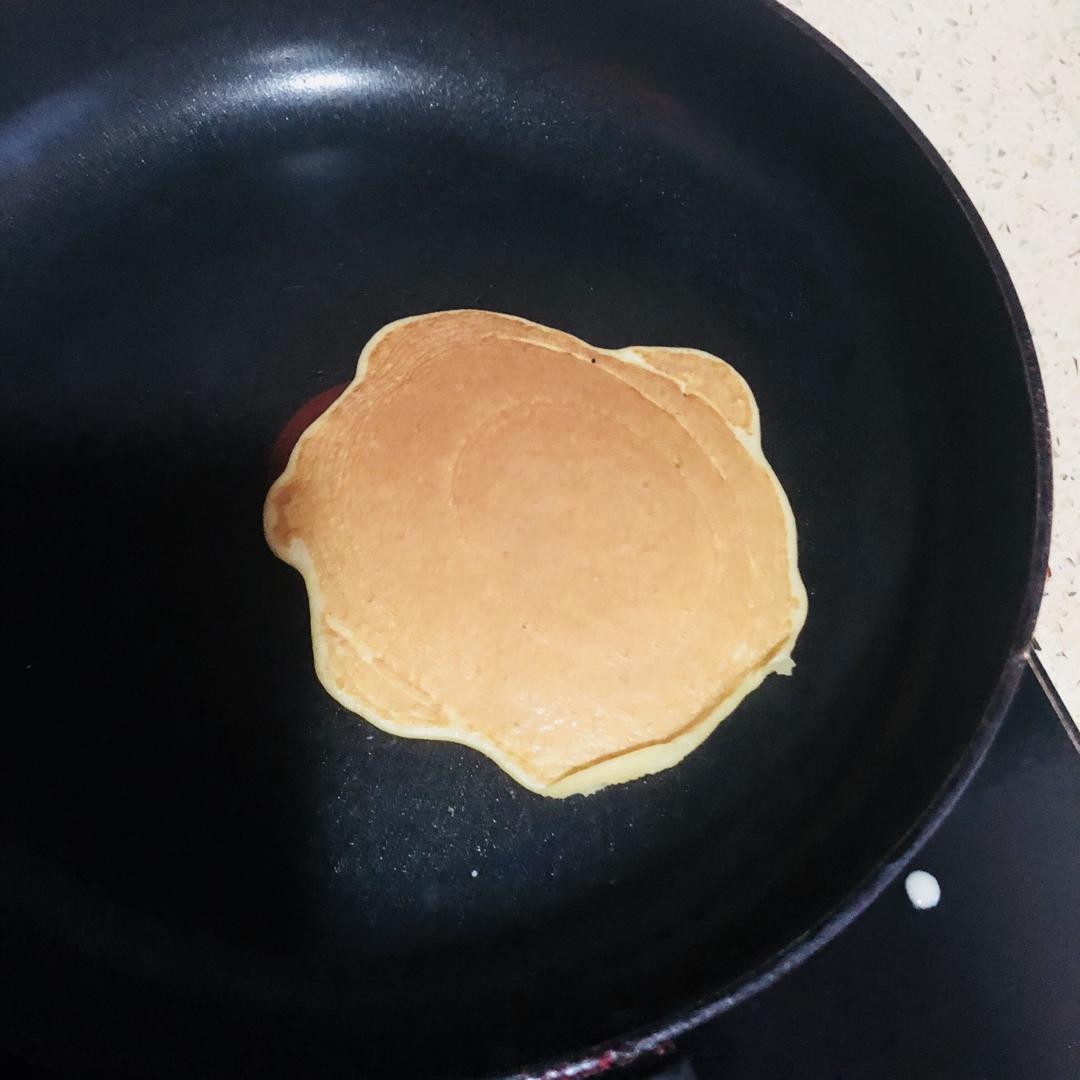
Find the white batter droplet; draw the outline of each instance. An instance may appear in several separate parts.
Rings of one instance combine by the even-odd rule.
[[[915,909],[920,910],[926,910],[936,907],[941,898],[941,889],[938,880],[931,874],[922,870],[916,870],[909,874],[905,881],[905,889],[909,899]]]
[[[473,878],[477,878],[478,876],[478,870],[474,869],[472,870],[471,871],[471,877]]]

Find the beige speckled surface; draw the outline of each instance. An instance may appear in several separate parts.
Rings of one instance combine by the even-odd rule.
[[[787,5],[848,52],[899,102],[948,161],[988,225],[1010,271],[1031,326],[1045,382],[1054,446],[1055,513],[1051,565],[1036,635],[1040,656],[1075,719],[1080,720],[1080,0],[982,0],[786,0]]]

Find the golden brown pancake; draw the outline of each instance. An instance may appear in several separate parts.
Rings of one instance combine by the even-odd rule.
[[[725,362],[697,350],[653,347],[601,350],[565,333],[508,315],[465,310],[418,316],[386,325],[364,348],[354,380],[338,400],[303,433],[265,503],[265,532],[273,552],[302,572],[308,590],[316,670],[327,691],[351,710],[395,735],[460,742],[484,752],[525,787],[550,797],[584,793],[670,767],[692,750],[772,671],[790,672],[790,653],[806,615],[806,594],[797,570],[795,524],[784,492],[761,452],[757,406],[745,381]]]

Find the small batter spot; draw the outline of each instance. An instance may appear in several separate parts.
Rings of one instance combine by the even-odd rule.
[[[938,880],[931,874],[922,870],[916,870],[909,874],[905,881],[905,889],[909,899],[915,909],[920,910],[927,910],[937,906],[941,898],[941,890]]]
[[[478,871],[477,869],[473,869],[472,871],[471,869],[471,877],[473,878],[477,878],[478,876]]]

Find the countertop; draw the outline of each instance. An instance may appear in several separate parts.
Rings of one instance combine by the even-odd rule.
[[[1008,267],[1032,329],[1047,395],[1054,452],[1054,522],[1050,568],[1036,633],[1036,649],[1073,718],[1080,719],[1080,0],[1001,0],[969,3],[965,0],[786,0],[788,6],[836,43],[866,69],[907,112],[946,159],[982,215]]]

